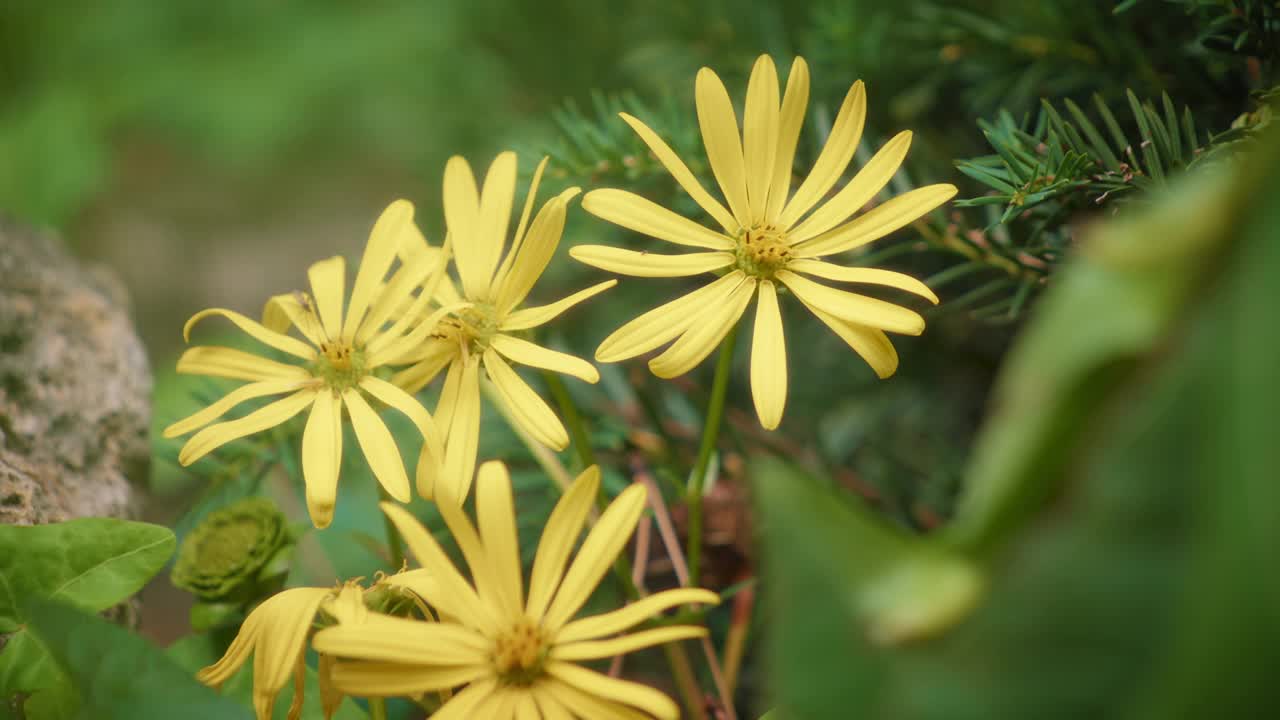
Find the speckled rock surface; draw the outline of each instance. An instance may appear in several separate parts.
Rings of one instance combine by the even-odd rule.
[[[148,429],[150,406],[151,376],[145,352],[130,319],[128,297],[119,281],[106,270],[83,267],[55,236],[33,231],[0,216],[0,524],[37,524],[87,516],[137,517],[149,463]]]

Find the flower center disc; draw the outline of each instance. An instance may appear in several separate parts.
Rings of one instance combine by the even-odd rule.
[[[786,237],[782,232],[772,227],[765,226],[747,229],[739,237],[735,255],[738,268],[750,275],[769,280],[792,259],[792,252]]]
[[[439,337],[455,340],[466,347],[471,353],[480,354],[487,350],[492,337],[498,333],[498,324],[495,311],[491,305],[478,303],[440,321],[435,334]]]
[[[494,641],[491,659],[498,674],[504,683],[512,685],[528,686],[541,675],[547,652],[541,630],[527,619],[522,619],[505,633],[497,637]]]
[[[320,344],[320,353],[312,370],[314,376],[322,379],[328,387],[338,392],[342,392],[357,385],[367,374],[365,355],[363,350],[341,341]]]

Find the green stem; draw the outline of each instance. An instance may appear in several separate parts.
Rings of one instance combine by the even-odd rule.
[[[703,505],[704,485],[711,457],[716,447],[724,409],[734,348],[739,326],[735,324],[725,337],[720,348],[703,430],[698,456],[688,483],[687,499],[689,514],[689,528],[687,553],[690,587],[696,587],[699,582],[703,531]]]
[[[387,720],[386,702],[384,698],[379,697],[369,698],[369,707],[371,720]]]
[[[396,527],[389,517],[384,513],[383,518],[392,568],[392,572],[398,572],[404,568],[405,558],[402,539]],[[394,502],[386,490],[379,485],[379,494],[383,502]]]
[[[596,464],[596,459],[581,414],[559,375],[549,371],[543,370],[542,376],[560,409],[572,438],[575,452],[585,468]]]

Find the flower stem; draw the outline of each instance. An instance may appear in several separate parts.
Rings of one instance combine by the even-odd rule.
[[[371,720],[387,720],[386,702],[384,698],[379,697],[369,698],[369,707]]]
[[[575,452],[581,462],[584,469],[596,464],[596,460],[584,422],[575,402],[565,386],[563,380],[555,373],[543,370],[541,374],[557,404],[564,418],[571,436]]]
[[[736,323],[725,337],[720,348],[703,430],[698,456],[688,483],[687,499],[689,515],[688,548],[687,552],[691,587],[697,587],[700,575],[703,528],[703,505],[704,485],[711,457],[716,447],[723,414],[738,327]]]
[[[384,513],[383,518],[393,573],[402,570],[405,564],[405,558],[402,539],[397,528],[388,516]],[[390,502],[394,501],[380,484],[379,491],[380,497],[383,502]]]

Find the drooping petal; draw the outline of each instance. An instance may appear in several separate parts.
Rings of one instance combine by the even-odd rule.
[[[843,340],[861,357],[865,360],[881,379],[891,377],[896,370],[899,362],[899,357],[891,341],[882,330],[845,321],[801,300],[807,308]]]
[[[639,233],[680,245],[715,250],[731,250],[734,246],[733,239],[699,224],[631,192],[614,189],[599,189],[587,193],[582,200],[582,208],[600,218]]]
[[[399,199],[390,204],[381,214],[373,226],[360,263],[343,324],[342,335],[345,340],[353,340],[383,280],[397,256],[401,243],[401,237],[413,222],[414,206],[409,200]]]
[[[342,407],[340,398],[326,388],[314,394],[315,400],[303,434],[302,443],[302,467],[306,490],[306,502],[313,524],[322,530],[331,523],[336,499],[337,485],[341,463],[343,436],[341,422]]]
[[[845,321],[902,334],[917,335],[922,333],[925,325],[923,317],[914,311],[885,301],[844,291],[817,283],[783,269],[776,276],[805,304],[819,309]]]
[[[910,147],[912,136],[911,131],[902,131],[886,143],[840,191],[787,233],[793,244],[815,237],[829,230],[849,218],[879,193],[899,169]]]
[[[217,419],[237,405],[247,400],[265,396],[286,393],[299,389],[304,380],[272,380],[255,382],[235,389],[219,400],[195,413],[165,428],[162,435],[166,438],[175,438],[193,431]]]
[[[221,658],[213,664],[203,668],[196,673],[196,680],[217,690],[241,669],[259,642],[268,625],[266,614],[260,612],[260,607],[251,612]]]
[[[452,241],[456,267],[467,297],[473,299],[483,298],[487,288],[488,278],[485,273],[486,251],[479,237],[480,229],[480,197],[470,165],[462,156],[453,156],[448,161],[445,168],[443,192],[443,206],[446,223]]]
[[[221,308],[210,308],[197,313],[188,320],[183,330],[184,340],[189,341],[191,328],[203,318],[213,315],[222,316],[232,321],[235,325],[255,339],[273,348],[306,360],[312,360],[316,355],[316,350],[311,346],[293,337],[274,331],[239,313]]]
[[[646,497],[645,485],[633,484],[621,493],[602,514],[584,542],[563,580],[543,619],[543,627],[553,633],[560,629],[585,603],[632,535],[644,509]]]
[[[657,376],[663,378],[678,377],[695,367],[715,349],[742,315],[756,288],[757,280],[753,277],[747,277],[720,303],[712,306],[699,316],[669,348],[648,362],[650,370]]]
[[[572,621],[563,627],[554,638],[557,643],[569,643],[600,638],[625,631],[667,610],[680,605],[694,604],[717,605],[721,599],[715,592],[698,588],[680,588],[660,592],[643,598],[611,612]]]
[[[709,194],[686,165],[666,143],[651,129],[641,121],[626,113],[620,113],[620,117],[635,131],[677,182],[695,202],[707,212],[730,235],[736,235],[741,228],[739,224],[722,204]]]
[[[720,78],[709,68],[703,67],[697,74],[695,85],[695,102],[703,142],[711,168],[735,218],[741,227],[749,227],[751,216],[747,192],[744,159],[737,118],[732,102]]]
[[[790,228],[813,207],[831,189],[841,176],[852,158],[860,140],[865,120],[866,100],[863,82],[859,80],[852,85],[843,102],[824,147],[810,172],[791,199],[786,203],[778,219],[778,225],[783,228]]]
[[[547,664],[546,669],[547,674],[587,693],[609,700],[638,708],[662,720],[679,720],[679,710],[677,706],[669,697],[657,690],[640,684],[610,677],[571,663],[552,661]]]
[[[565,644],[557,643],[549,657],[554,660],[571,661],[585,661],[609,658],[652,646],[707,636],[707,628],[691,626],[670,626],[626,634],[619,637],[601,640],[591,640]]]
[[[421,348],[422,356],[411,366],[394,374],[391,378],[392,383],[410,393],[417,393],[428,384],[451,362],[458,357],[459,351],[457,343],[439,339],[428,339]]]
[[[492,280],[500,262],[510,222],[517,175],[517,158],[515,152],[505,151],[497,155],[487,171],[480,197],[477,240],[479,247],[477,254],[480,262],[486,295],[492,286]]]
[[[651,310],[624,324],[603,340],[595,352],[595,360],[602,362],[617,362],[652,350],[676,337],[704,312],[725,302],[746,277],[745,273],[735,270],[705,286]]]
[[[410,696],[453,688],[477,680],[491,671],[483,664],[467,665],[431,666],[376,662],[347,661],[335,663],[330,671],[333,684],[343,692],[363,697],[397,697]]]
[[[486,350],[483,361],[486,371],[501,399],[522,429],[537,441],[558,451],[568,447],[569,438],[566,430],[552,409],[494,350]]]
[[[847,267],[812,259],[801,259],[790,262],[787,270],[842,282],[862,283],[892,287],[913,293],[928,300],[934,304],[938,304],[939,300],[935,293],[920,280],[905,274],[879,268]]]
[[[408,478],[399,449],[389,430],[357,389],[352,388],[343,393],[342,401],[347,410],[359,445],[374,476],[390,496],[400,502],[407,503],[411,498]]]
[[[288,420],[300,412],[311,403],[317,392],[310,388],[304,388],[291,395],[273,402],[241,418],[219,423],[206,427],[198,432],[184,445],[179,454],[179,463],[184,466],[190,465],[223,444],[275,426]]]
[[[356,625],[336,625],[317,632],[312,641],[313,648],[318,652],[343,658],[415,665],[458,666],[473,666],[485,663],[491,644],[480,632],[455,623],[428,622],[373,613],[364,624]]]
[[[804,58],[796,57],[792,64],[781,106],[776,154],[765,219],[768,224],[775,224],[785,204],[790,190],[795,151],[805,115],[809,93],[809,73]]]
[[[539,326],[551,321],[573,306],[602,292],[613,287],[617,284],[617,280],[608,280],[589,287],[555,302],[546,305],[529,307],[514,311],[503,320],[500,326],[501,331],[512,332],[528,329]]]
[[[384,513],[391,519],[421,567],[430,569],[435,582],[431,584],[415,585],[414,590],[420,594],[426,602],[443,613],[453,617],[468,627],[482,632],[496,630],[496,621],[490,609],[483,605],[471,584],[459,573],[452,561],[432,535],[406,510],[394,504],[384,502],[379,505]]]
[[[491,347],[510,360],[524,365],[566,374],[590,383],[599,382],[599,373],[592,364],[578,357],[549,349],[528,341],[510,335],[496,334],[490,341]]]
[[[829,231],[795,246],[794,255],[798,258],[813,258],[845,252],[885,236],[916,220],[944,203],[956,194],[955,185],[939,184],[918,188],[893,198],[863,214],[846,224]]]
[[[249,381],[276,380],[289,378],[306,379],[312,377],[304,368],[268,359],[233,348],[214,346],[197,346],[186,350],[177,362],[177,372],[184,374],[194,374]]]
[[[521,561],[517,533],[515,509],[510,480],[506,467],[501,462],[491,461],[480,466],[476,483],[476,511],[479,532],[487,555],[494,570],[497,583],[509,615],[516,616],[523,612],[524,604]]]
[[[311,299],[300,291],[272,296],[264,305],[262,316],[262,326],[279,333],[287,333],[290,326],[296,327],[312,345],[319,346],[324,340],[323,331],[315,314]]]
[[[456,395],[446,436],[443,475],[436,484],[435,492],[438,501],[461,504],[467,496],[475,469],[479,438],[481,407],[479,380],[479,358],[474,358],[456,365],[462,365],[456,385]],[[445,400],[442,393],[441,404]],[[449,374],[453,374],[452,366]]]
[[[416,469],[416,485],[420,495],[427,499],[432,499],[435,482],[441,473],[445,455],[443,440],[437,425],[426,410],[417,399],[390,383],[372,376],[361,379],[360,388],[382,402],[398,410],[409,418],[418,430],[423,439],[423,443]]]
[[[643,713],[628,706],[611,701],[568,683],[554,678],[549,678],[535,686],[535,692],[541,702],[543,698],[561,705],[573,714],[574,718],[608,718],[612,720],[652,720],[652,716]]]
[[[784,332],[774,284],[767,280],[761,281],[751,348],[750,377],[753,401],[762,426],[769,430],[775,429],[782,419],[787,393],[787,364]]]
[[[752,225],[763,223],[767,209],[769,193],[778,146],[778,137],[780,118],[779,94],[777,71],[772,59],[768,54],[759,56],[754,66],[748,84],[743,124],[743,146],[747,189]]]
[[[552,198],[539,211],[517,253],[510,270],[501,285],[494,288],[495,307],[500,314],[508,312],[522,302],[542,274],[558,246],[564,228],[567,203],[560,198]]]
[[[570,249],[570,256],[582,263],[607,271],[637,277],[681,277],[695,275],[724,268],[734,263],[734,255],[726,251],[718,251],[671,255],[634,251],[616,247],[595,245],[582,245]]]
[[[559,585],[569,556],[580,535],[585,521],[599,491],[601,473],[598,466],[593,465],[584,470],[572,483],[558,502],[546,522],[537,550],[530,579],[526,613],[531,619],[540,621]]]
[[[342,328],[342,314],[345,295],[345,260],[338,255],[312,264],[308,270],[308,276],[312,289],[312,293],[325,335],[330,340],[339,339]]]

